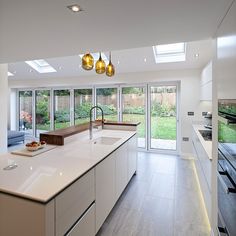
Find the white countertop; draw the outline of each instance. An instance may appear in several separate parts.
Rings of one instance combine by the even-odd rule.
[[[199,140],[207,154],[210,160],[212,160],[212,141],[208,141],[204,140],[204,139],[200,133],[199,130],[210,130],[206,128],[205,129],[204,125],[197,124],[193,124],[193,128],[199,139]]]
[[[33,157],[27,157],[14,155],[10,153],[4,154],[0,156],[0,192],[8,193],[45,203],[48,201],[65,188],[71,183],[85,173],[136,133],[132,131],[106,130],[100,130],[102,131],[93,132],[94,137],[93,140],[102,136],[120,138],[117,142],[112,145],[94,144],[92,140],[89,140],[89,135],[88,130],[72,136],[68,139],[66,144],[49,151]],[[13,170],[3,170],[3,168],[12,163],[15,163],[19,166]]]

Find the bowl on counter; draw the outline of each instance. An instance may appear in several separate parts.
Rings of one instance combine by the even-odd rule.
[[[36,150],[41,149],[45,147],[46,146],[46,142],[44,141],[38,142],[34,141],[30,143],[27,143],[25,146],[26,150],[31,151],[38,151]]]
[[[26,149],[29,151],[35,151],[39,149],[41,147],[37,146],[26,146]]]

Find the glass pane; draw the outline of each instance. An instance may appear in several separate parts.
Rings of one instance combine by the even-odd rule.
[[[33,135],[32,124],[32,91],[20,91],[19,94],[19,112],[20,110],[19,119],[19,129],[20,131],[24,131],[26,134],[27,135],[31,136]]]
[[[124,87],[126,88],[122,88],[122,103],[123,101],[122,108],[122,117],[123,121],[127,121],[140,122],[142,123],[138,126],[138,147],[145,148],[146,132],[145,110],[145,88],[141,87]]]
[[[116,121],[118,120],[117,105],[117,88],[99,88],[96,90],[97,96],[97,105],[101,107],[103,109],[104,113],[104,119],[107,120],[112,121]],[[101,119],[100,111],[98,109],[97,111],[97,118],[100,119]]]
[[[65,128],[70,126],[70,91],[68,90],[55,90],[54,93],[54,128],[56,129]]]
[[[92,89],[78,89],[74,90],[74,111],[74,116],[75,124],[82,124],[88,122],[89,122],[90,116],[90,110],[92,106]]]
[[[35,121],[36,127],[36,136],[39,137],[39,134],[50,130],[50,91],[48,90],[39,90],[35,92],[35,99],[36,117],[36,123]]]
[[[176,86],[160,86],[156,87],[151,87],[151,144],[151,148],[157,149],[161,149],[176,150]]]

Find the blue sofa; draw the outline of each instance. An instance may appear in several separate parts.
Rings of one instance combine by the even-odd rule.
[[[25,134],[24,132],[16,131],[8,130],[8,135],[7,133],[8,139],[8,146],[13,144],[17,144],[19,142],[23,142],[24,144],[25,138]]]

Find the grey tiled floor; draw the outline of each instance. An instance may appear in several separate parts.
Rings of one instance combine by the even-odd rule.
[[[131,181],[113,209],[98,233],[97,236],[206,236],[210,235],[210,230],[203,206],[201,200],[193,166],[193,160],[187,160],[177,156],[172,156],[140,152],[138,155],[138,166],[137,175],[133,177]]]

